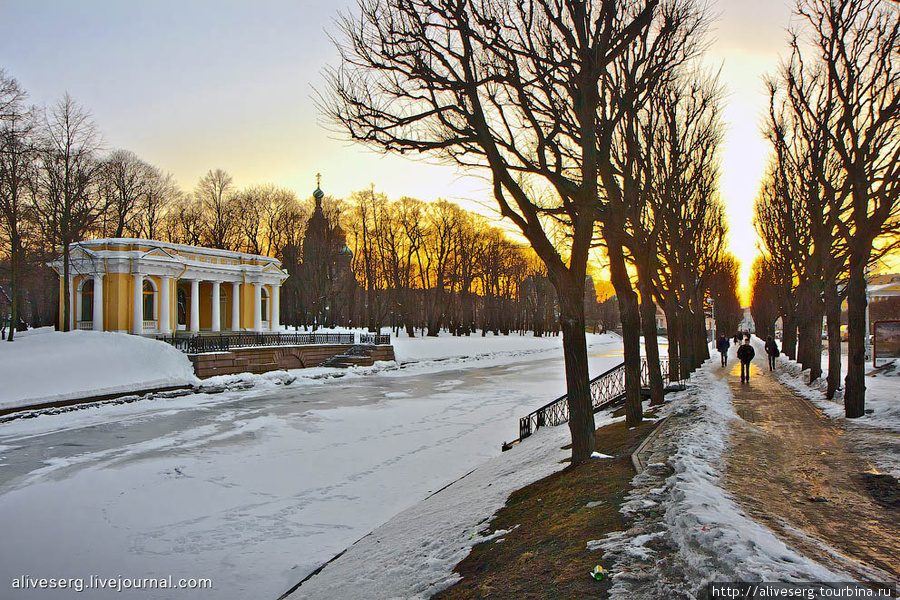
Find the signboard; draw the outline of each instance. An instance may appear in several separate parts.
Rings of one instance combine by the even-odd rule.
[[[877,367],[894,360],[900,359],[900,321],[876,321],[874,324],[874,341],[873,366]]]

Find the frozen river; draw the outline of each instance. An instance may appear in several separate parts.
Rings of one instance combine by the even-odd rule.
[[[564,392],[563,365],[558,353],[540,353],[498,366],[461,365],[450,370],[409,367],[366,376],[321,380],[299,380],[285,386],[263,381],[253,388],[97,408],[0,424],[0,598],[162,598],[274,599],[322,563],[400,511],[416,503],[500,451],[500,444],[517,436],[518,418]],[[76,578],[86,582],[91,578],[209,578],[215,586],[209,592],[177,590],[90,591],[13,589],[26,578]],[[619,346],[608,342],[591,348],[591,373],[597,374],[622,360]]]

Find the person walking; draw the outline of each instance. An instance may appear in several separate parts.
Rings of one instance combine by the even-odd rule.
[[[749,335],[737,351],[737,356],[741,363],[741,383],[745,382],[749,383],[750,369],[750,363],[755,356],[755,351],[750,344]]]
[[[730,346],[730,342],[724,332],[717,342],[716,347],[719,352],[721,356],[721,363],[723,367],[727,367],[728,350]]]
[[[780,355],[780,351],[775,341],[772,336],[768,336],[765,346],[765,350],[768,356],[768,360],[770,372],[775,370],[775,359]]]

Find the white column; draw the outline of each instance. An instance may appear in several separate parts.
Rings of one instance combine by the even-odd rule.
[[[143,312],[142,308],[143,280],[143,275],[140,273],[133,273],[133,322],[132,333],[139,335],[143,333]]]
[[[240,322],[240,282],[234,282],[230,285],[232,286],[231,327],[231,331],[241,331]]]
[[[199,280],[195,279],[191,281],[190,315],[189,330],[194,333],[199,332],[199,313],[200,315],[199,306]]]
[[[93,279],[93,330],[98,331],[103,331],[104,329],[103,274],[94,274]]]
[[[217,332],[221,330],[220,323],[221,316],[220,313],[220,281],[212,281],[211,302],[212,302],[211,311],[211,330]]]
[[[159,297],[159,310],[158,321],[160,333],[165,334],[171,333],[170,319],[171,309],[170,290],[172,278],[168,276],[162,276]]]
[[[253,283],[254,291],[254,331],[258,332],[262,331],[261,302],[261,292],[262,284],[258,283]]]
[[[280,330],[280,284],[274,284],[272,287],[272,294],[270,300],[271,304],[270,313],[270,328],[274,331]]]
[[[72,331],[76,329],[77,320],[76,315],[77,310],[76,293],[77,295],[74,282],[74,276],[70,275],[69,278],[69,330]]]

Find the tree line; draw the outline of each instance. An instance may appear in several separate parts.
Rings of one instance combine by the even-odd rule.
[[[755,226],[761,238],[764,254],[753,266],[753,316],[759,330],[771,335],[777,318],[782,318],[784,352],[809,370],[810,382],[822,376],[822,322],[826,323],[828,342],[827,397],[833,398],[840,385],[842,302],[848,305],[848,371],[845,379],[844,400],[846,417],[861,417],[865,410],[864,366],[866,342],[867,273],[878,259],[896,247],[900,225],[900,16],[883,2],[874,0],[799,0],[795,10],[799,23],[790,33],[790,55],[767,81],[769,106],[764,128],[772,149],[772,157],[756,203]]]
[[[365,0],[339,21],[341,63],[329,70],[319,104],[337,130],[353,140],[393,153],[428,156],[489,177],[499,212],[526,237],[556,291],[564,348],[573,464],[587,461],[594,447],[593,412],[587,367],[584,302],[586,270],[591,249],[604,247],[622,321],[626,377],[626,417],[630,427],[642,421],[640,337],[643,333],[651,377],[652,402],[663,401],[653,299],[665,310],[669,323],[670,369],[687,374],[708,356],[705,315],[710,288],[732,284],[733,262],[724,249],[725,222],[718,193],[718,149],[721,139],[721,93],[714,79],[697,69],[707,20],[702,8],[690,0],[640,0],[630,3],[535,0],[531,2],[452,0]],[[735,290],[718,289],[725,329],[734,331]]]
[[[456,333],[530,331],[540,335],[558,332],[556,297],[543,266],[527,247],[514,241],[485,218],[444,200],[429,204],[406,196],[393,202],[373,188],[354,193],[347,199],[324,198],[325,214],[331,228],[341,233],[334,255],[346,249],[350,278],[311,299],[313,272],[304,266],[303,246],[313,204],[312,198],[300,199],[294,191],[267,183],[238,189],[226,170],[209,170],[189,193],[180,189],[172,176],[123,148],[103,152],[100,132],[85,109],[67,95],[48,110],[26,105],[27,95],[15,79],[0,71],[0,208],[3,217],[0,235],[13,324],[24,319],[34,325],[52,324],[57,318],[59,280],[45,264],[64,249],[64,269],[68,269],[68,244],[85,239],[120,237],[146,238],[278,257],[291,276],[285,285],[281,315],[284,323],[296,326],[388,326],[433,336],[443,329]],[[595,331],[618,325],[618,316],[611,302],[598,302],[592,282],[588,285],[584,303]],[[322,255],[317,260],[335,260]]]

